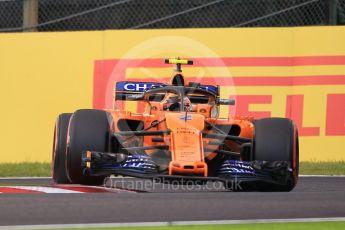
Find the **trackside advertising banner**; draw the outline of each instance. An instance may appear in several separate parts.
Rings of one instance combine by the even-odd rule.
[[[125,81],[118,85],[118,89],[141,92],[143,88],[167,83],[172,73],[173,66],[164,64],[164,58],[177,57],[192,59],[195,65],[182,67],[184,74],[189,81],[199,82],[210,90],[216,90],[215,86],[219,85],[221,98],[236,98],[236,106],[221,106],[221,117],[236,116],[253,116],[257,119],[265,117],[288,117],[294,120],[298,127],[300,138],[300,161],[334,161],[345,160],[345,155],[343,149],[345,141],[345,44],[345,27],[299,27],[292,28],[198,29],[115,31],[57,33],[38,33],[0,34],[0,88],[2,111],[0,115],[1,139],[2,152],[0,162],[50,161],[53,136],[54,123],[58,114],[65,112],[72,112],[77,109],[94,107],[98,109],[120,107],[134,112],[142,110],[142,105],[135,101],[120,103],[114,103],[116,82]]]

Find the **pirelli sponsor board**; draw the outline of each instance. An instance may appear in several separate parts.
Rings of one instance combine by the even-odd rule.
[[[259,28],[209,29],[137,30],[49,33],[12,33],[0,34],[0,94],[2,110],[0,114],[0,122],[1,162],[50,161],[55,118],[61,113],[73,111],[80,108],[112,108],[114,104],[114,95],[117,82],[126,82],[120,87],[128,92],[139,91],[152,86],[134,83],[139,81],[155,84],[166,83],[170,77],[173,65],[164,63],[165,58],[179,57],[193,60],[195,64],[183,66],[183,73],[189,81],[200,82],[211,90],[218,90],[213,86],[220,85],[220,98],[236,98],[236,106],[221,106],[221,117],[237,115],[261,117],[288,117],[293,119],[299,128],[300,140],[300,160],[330,161],[345,160],[345,155],[342,150],[345,142],[345,27],[336,26],[329,27]],[[141,111],[137,101],[124,102],[124,108],[133,111]]]
[[[338,139],[343,139],[345,135],[345,72],[339,71],[339,74],[332,74],[336,71],[332,68],[345,70],[345,56],[312,56],[290,57],[220,57],[222,65],[216,66],[219,59],[215,60],[211,58],[194,58],[194,67],[185,67],[187,79],[191,81],[200,81],[204,84],[215,85],[221,85],[221,98],[236,98],[236,106],[232,107],[222,108],[222,117],[241,115],[246,116],[252,116],[257,119],[265,117],[287,117],[293,119],[297,125],[301,139],[301,159],[318,160],[317,154],[324,154],[319,149],[326,151],[333,149],[332,145]],[[121,68],[122,72],[116,71],[116,76],[102,72],[106,75],[95,75],[95,81],[100,84],[94,88],[94,108],[110,108],[114,106],[112,98],[98,92],[107,92],[106,87],[112,87],[116,81],[129,80],[135,82],[145,81],[168,82],[170,71],[159,58],[141,60],[141,59],[126,60],[127,68]],[[229,68],[229,72],[235,74],[228,76],[193,76],[193,70],[198,71],[198,68]],[[113,59],[95,61],[95,73],[101,72],[97,68],[114,69],[122,60]],[[135,112],[142,111],[143,107],[129,102],[125,108]],[[304,155],[306,151],[315,153],[309,158]],[[139,85],[127,85],[132,88]],[[151,73],[153,77],[148,76],[147,73]],[[103,85],[99,79],[104,79]],[[330,145],[322,148],[323,144]],[[200,63],[209,63],[209,65],[204,65]],[[331,150],[328,156],[333,155]],[[105,64],[110,66],[104,67]]]
[[[300,136],[321,136],[320,130],[322,127],[324,136],[345,135],[344,116],[345,118],[345,92],[340,90],[338,93],[330,88],[333,86],[345,86],[345,73],[342,75],[287,76],[282,72],[281,76],[227,76],[229,77],[205,76],[197,79],[193,76],[186,78],[192,81],[201,81],[207,84],[219,84],[222,86],[221,91],[221,96],[226,97],[235,98],[237,102],[233,111],[230,107],[223,111],[223,116],[239,115],[252,116],[259,118],[276,116],[292,118],[298,125]],[[332,65],[345,65],[345,56],[338,56],[310,57],[307,56],[303,57],[297,57],[295,61],[293,57],[283,58],[279,57],[240,58],[223,58],[223,62],[227,64],[229,68],[238,66],[253,67],[263,66],[265,68],[270,67],[274,68],[281,66],[288,66],[291,68],[298,66],[328,66],[332,69]],[[142,75],[134,77],[126,75],[126,69],[122,72],[116,72],[116,77],[112,77],[110,73],[107,77],[95,75],[96,82],[101,83],[100,79],[107,79],[95,89],[94,102],[94,108],[111,108],[113,105],[113,98],[97,93],[97,91],[106,92],[106,86],[112,86],[111,82],[129,79],[134,82],[122,82],[117,87],[118,90],[124,89],[130,91],[136,91],[141,92],[145,89],[154,85],[154,83],[133,83],[148,80],[149,76]],[[133,63],[144,63],[145,65],[136,66],[136,68],[156,68],[152,72],[157,71],[157,68],[165,68],[168,75],[169,71],[160,59],[145,59],[145,62],[142,60],[133,60]],[[308,125],[308,113],[313,114],[313,117],[319,117],[325,114],[323,124],[317,123],[313,126]],[[168,81],[169,76],[160,76],[162,77],[149,79],[152,81]],[[107,65],[113,66],[106,69],[113,69],[120,60],[107,61]],[[95,68],[104,67],[103,60],[95,63]],[[230,88],[236,88],[237,95],[231,95]],[[258,105],[267,109],[254,109]],[[196,65],[201,62],[195,59]],[[206,63],[215,63],[210,60]],[[127,68],[133,68],[129,64]],[[134,108],[135,111],[141,108]],[[227,80],[231,77],[231,81]],[[126,108],[132,110],[133,108]]]

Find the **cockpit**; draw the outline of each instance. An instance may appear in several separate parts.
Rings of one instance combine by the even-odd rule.
[[[207,117],[217,117],[219,112],[219,105],[233,105],[234,101],[230,99],[220,99],[220,89],[218,85],[206,85],[195,82],[187,82],[182,74],[181,65],[189,65],[193,64],[193,61],[176,59],[166,59],[164,63],[171,64],[175,64],[176,66],[169,84],[149,82],[129,82],[125,81],[116,83],[116,89],[115,100],[138,101],[145,101],[147,105],[145,111],[150,114],[162,111],[177,112],[197,112]]]
[[[178,112],[182,111],[191,112],[197,112],[200,104],[201,107],[212,106],[216,104],[216,95],[203,89],[199,89],[194,87],[168,86],[161,88],[151,89],[145,92],[145,96],[144,97],[146,101],[154,109],[152,110],[171,111]]]

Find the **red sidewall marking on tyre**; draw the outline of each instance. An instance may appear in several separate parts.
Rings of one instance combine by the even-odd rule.
[[[295,125],[294,124],[294,128],[293,143],[293,160],[292,165],[293,171],[294,183],[297,183],[298,179],[297,170],[297,153],[296,149],[297,145],[297,139],[296,141],[297,135],[297,130]]]

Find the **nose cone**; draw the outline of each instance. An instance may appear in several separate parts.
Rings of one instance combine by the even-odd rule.
[[[167,126],[171,131],[171,145],[172,161],[169,165],[169,175],[178,174],[195,174],[207,176],[207,166],[204,161],[204,157],[202,135],[202,131],[204,128],[204,116],[199,114],[191,114],[183,112],[179,113],[166,113],[166,120]]]

